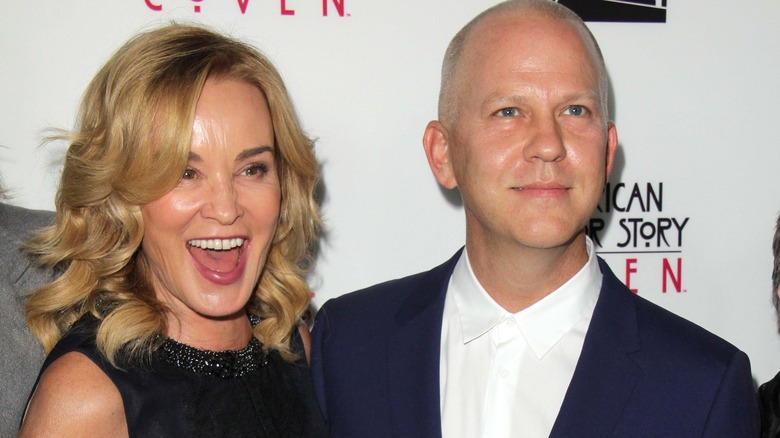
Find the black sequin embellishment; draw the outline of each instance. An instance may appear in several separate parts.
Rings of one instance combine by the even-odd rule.
[[[247,346],[240,350],[230,350],[217,352],[197,349],[167,338],[156,352],[157,359],[163,362],[188,371],[207,376],[213,376],[225,379],[242,377],[268,364],[268,359],[259,340],[253,336]]]

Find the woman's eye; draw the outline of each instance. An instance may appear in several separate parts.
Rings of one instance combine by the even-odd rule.
[[[268,173],[268,167],[264,164],[255,164],[257,165],[252,165],[248,167],[243,171],[246,176],[262,176]]]
[[[189,179],[194,179],[196,176],[196,171],[193,169],[189,168],[185,170],[182,175],[182,179],[188,180]]]
[[[516,108],[503,108],[496,112],[496,116],[497,115],[501,117],[514,117],[519,115],[519,110]]]
[[[586,110],[584,106],[578,105],[573,105],[566,108],[565,113],[566,114],[574,116],[580,116],[584,114]]]

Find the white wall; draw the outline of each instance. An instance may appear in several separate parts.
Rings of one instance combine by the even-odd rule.
[[[163,11],[153,11],[141,0],[110,2],[97,0],[5,2],[0,19],[0,170],[5,185],[13,189],[13,203],[32,208],[52,209],[63,144],[38,147],[48,127],[71,128],[80,95],[98,68],[126,39],[139,30],[171,20],[204,22],[253,43],[277,63],[288,85],[307,131],[319,139],[317,149],[323,172],[328,236],[312,280],[317,302],[376,282],[427,269],[445,260],[464,243],[463,212],[447,200],[429,172],[420,143],[424,125],[436,115],[439,65],[448,40],[467,20],[496,0],[326,0],[330,14],[324,18],[321,0],[149,0]],[[722,336],[749,354],[757,382],[769,380],[780,367],[780,342],[770,301],[771,243],[774,220],[780,208],[780,186],[773,177],[780,160],[777,117],[780,88],[775,78],[780,64],[780,1],[754,0],[747,2],[678,0],[669,3],[666,24],[592,23],[590,27],[602,45],[611,79],[613,110],[620,138],[619,163],[611,185],[626,184],[616,199],[619,207],[627,206],[633,184],[664,189],[661,207],[642,212],[636,198],[630,211],[611,214],[599,236],[605,251],[675,251],[659,254],[603,254],[618,276],[626,280],[626,259],[635,259],[630,284],[644,296]],[[627,235],[620,220],[630,229],[635,221],[660,223],[673,225],[665,231],[666,241],[620,248]],[[678,234],[672,218],[685,225]],[[664,258],[673,269],[664,276]],[[338,16],[338,3],[344,6],[344,17]],[[283,6],[296,14],[282,15]],[[667,293],[661,292],[666,275]]]

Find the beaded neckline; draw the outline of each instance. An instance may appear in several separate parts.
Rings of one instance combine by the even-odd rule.
[[[195,373],[207,376],[213,376],[225,379],[242,377],[268,364],[267,355],[258,339],[252,336],[247,346],[239,350],[214,351],[202,350],[180,343],[170,338],[166,338],[156,353],[157,358],[164,363]],[[260,320],[251,315],[250,319],[253,326]]]

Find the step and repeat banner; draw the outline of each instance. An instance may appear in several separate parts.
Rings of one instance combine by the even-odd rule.
[[[39,0],[32,2],[4,0],[0,22],[0,174],[13,204],[40,209],[52,209],[65,144],[42,142],[50,128],[72,128],[80,95],[104,60],[135,32],[173,21],[203,23],[253,44],[274,60],[286,81],[307,132],[317,139],[317,152],[322,171],[321,197],[326,229],[311,280],[315,307],[330,298],[374,283],[428,269],[444,261],[464,243],[464,217],[457,195],[440,189],[428,168],[420,141],[425,126],[436,114],[440,64],[446,45],[461,25],[497,0]],[[604,52],[610,78],[610,110],[620,137],[615,169],[588,230],[601,254],[620,278],[636,293],[707,328],[746,351],[752,361],[756,383],[768,380],[780,369],[780,337],[771,298],[771,239],[780,204],[780,87],[776,79],[780,61],[780,3],[775,0],[725,1],[667,0],[560,0],[587,19]]]

